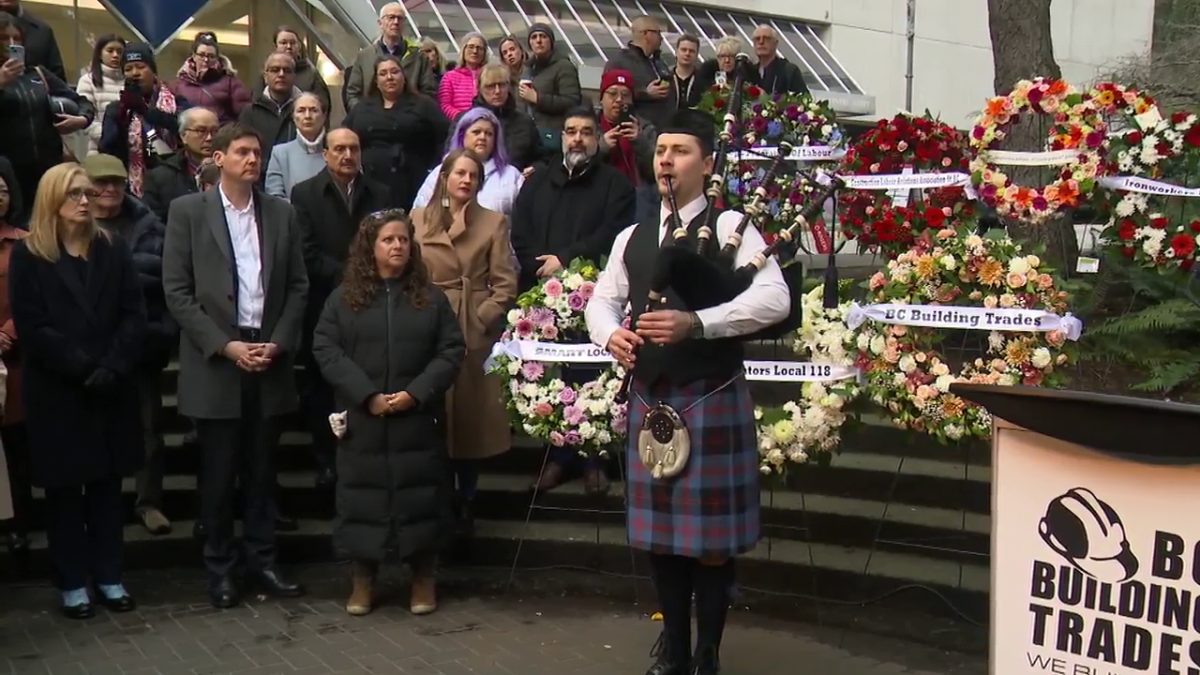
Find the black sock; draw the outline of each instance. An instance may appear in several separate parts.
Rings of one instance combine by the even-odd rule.
[[[697,563],[693,575],[696,600],[697,624],[697,657],[701,659],[716,658],[722,638],[734,583],[734,560],[731,558],[721,565],[708,565]]]
[[[657,554],[651,553],[650,558],[652,574],[658,597],[659,604],[663,617],[665,654],[670,661],[678,663],[685,663],[689,660],[691,652],[691,604],[693,585],[693,570],[697,566],[695,560],[681,556]]]

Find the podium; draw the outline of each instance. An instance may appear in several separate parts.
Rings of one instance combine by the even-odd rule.
[[[993,415],[991,561],[990,674],[995,675],[1129,675],[1160,674],[1197,675],[1200,671],[1200,406],[1088,393],[1017,387],[953,384],[951,392],[988,409]]]

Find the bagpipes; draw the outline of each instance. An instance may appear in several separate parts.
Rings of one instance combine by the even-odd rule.
[[[742,266],[736,267],[736,257],[747,227],[765,212],[769,188],[794,148],[788,142],[781,143],[770,166],[743,210],[739,223],[719,250],[714,247],[716,209],[711,207],[723,198],[727,158],[741,120],[742,90],[748,57],[739,53],[732,94],[721,131],[713,171],[706,192],[710,205],[693,241],[688,225],[680,218],[672,177],[665,177],[672,242],[660,249],[653,268],[644,313],[653,311],[664,303],[667,290],[690,311],[695,312],[729,302],[748,289],[756,276],[772,257],[777,257],[792,299],[788,315],[783,321],[742,338],[746,341],[778,339],[798,329],[802,321],[803,266],[795,261],[796,243],[827,200],[844,187],[844,182],[835,176],[823,181],[805,171],[798,172],[803,180],[825,184],[825,190],[806,205],[787,228],[779,233],[776,240]],[[633,369],[626,372],[616,399],[619,404],[628,401]]]

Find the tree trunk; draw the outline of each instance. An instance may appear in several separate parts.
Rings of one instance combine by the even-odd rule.
[[[989,28],[993,51],[994,75],[994,89],[997,95],[1007,95],[1018,81],[1038,77],[1061,79],[1062,72],[1054,57],[1050,9],[1052,0],[988,0]],[[1033,247],[1040,245],[1045,246],[1044,257],[1066,276],[1072,274],[1079,254],[1072,218],[1067,215],[1053,218],[1037,226],[1022,222],[1012,221],[1005,223],[1012,237]],[[1024,115],[1011,128],[1003,144],[1004,149],[1022,151],[1040,151],[1046,148],[1046,137],[1051,120],[1039,115]],[[1028,186],[1044,186],[1054,175],[1056,167],[1003,167],[1015,183]]]

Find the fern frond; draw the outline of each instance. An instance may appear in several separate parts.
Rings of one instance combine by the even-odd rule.
[[[1180,298],[1174,298],[1119,317],[1114,317],[1094,327],[1089,328],[1088,332],[1094,335],[1126,335],[1149,332],[1162,333],[1188,329],[1200,329],[1200,308],[1188,300]]]
[[[1151,378],[1145,381],[1132,386],[1132,389],[1140,391],[1168,392],[1175,389],[1200,373],[1200,354],[1192,354],[1185,360],[1175,361],[1151,368]]]

